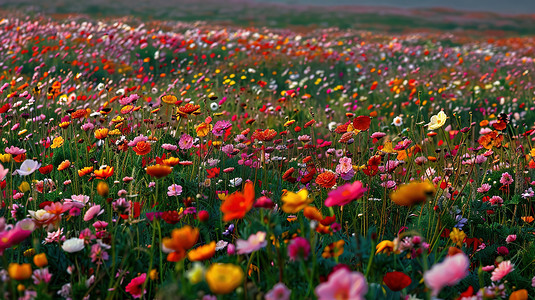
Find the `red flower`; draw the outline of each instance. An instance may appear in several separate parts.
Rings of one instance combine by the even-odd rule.
[[[366,116],[359,116],[353,120],[353,127],[358,130],[365,131],[369,129],[371,122],[371,121],[370,117]]]
[[[214,168],[210,169],[207,169],[208,176],[206,177],[209,178],[214,178],[218,176],[219,176],[220,172],[220,168]]]
[[[400,291],[409,286],[412,282],[411,278],[407,275],[401,272],[388,272],[383,278],[383,280],[386,286],[390,289],[395,292]]]
[[[53,165],[51,164],[49,164],[49,165],[41,167],[38,169],[41,174],[46,175],[50,173],[53,169]]]

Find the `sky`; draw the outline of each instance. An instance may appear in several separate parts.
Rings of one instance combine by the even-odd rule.
[[[326,5],[351,5],[374,6],[388,6],[408,8],[417,8],[444,7],[459,10],[482,11],[486,11],[511,14],[535,14],[535,0],[255,0],[259,2],[274,2],[290,4],[303,4]]]

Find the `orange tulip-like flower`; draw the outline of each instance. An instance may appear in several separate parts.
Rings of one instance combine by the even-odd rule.
[[[188,225],[187,225],[179,229],[174,229],[171,234],[170,238],[167,237],[163,238],[162,243],[163,251],[168,253],[167,260],[169,261],[176,262],[182,260],[186,255],[186,251],[193,247],[197,241],[199,236],[199,230]]]
[[[520,290],[519,290],[512,292],[509,298],[509,300],[527,300],[529,297],[529,295],[526,289],[522,289]]]
[[[31,277],[32,273],[32,269],[30,264],[26,263],[22,264],[14,263],[10,263],[8,267],[8,273],[10,278],[21,281],[21,280],[25,280]]]
[[[103,168],[98,169],[100,170],[95,170],[94,173],[96,175],[97,179],[106,179],[110,177],[114,174],[114,167],[107,166]]]
[[[217,243],[213,240],[210,244],[204,245],[196,248],[188,252],[187,256],[190,261],[201,261],[209,259],[215,254],[216,244]]]
[[[179,158],[173,157],[169,157],[169,158],[162,160],[162,162],[164,165],[172,167],[178,164],[179,164],[180,160]]]
[[[67,169],[71,164],[69,160],[64,160],[66,161],[61,162],[57,169],[59,171],[61,171]]]
[[[430,182],[426,181],[423,182],[419,181],[413,181],[409,183],[399,186],[397,190],[391,193],[390,197],[393,202],[401,206],[412,206],[421,203],[434,196],[435,192],[435,187]]]
[[[94,168],[92,167],[86,167],[80,170],[78,170],[78,174],[81,178],[82,177],[91,173],[92,173]]]
[[[146,169],[146,173],[152,177],[160,178],[164,177],[168,175],[172,172],[172,168],[166,165],[156,164],[157,165],[148,166]]]
[[[318,185],[325,188],[329,188],[333,187],[336,183],[336,175],[335,173],[330,171],[326,171],[318,175],[315,181]]]
[[[151,151],[151,147],[150,143],[143,141],[139,141],[133,148],[134,152],[136,152],[136,154],[142,156],[147,154]]]
[[[105,139],[107,137],[109,130],[106,128],[100,128],[96,130],[95,130],[94,134],[95,138],[100,139],[98,140]]]
[[[248,211],[252,208],[255,198],[254,186],[252,182],[247,181],[244,188],[242,192],[237,191],[227,196],[225,200],[221,206],[221,210],[224,214],[223,219],[226,222],[237,219],[242,219]]]
[[[36,255],[33,258],[34,263],[37,267],[42,268],[49,264],[45,253],[41,253]]]

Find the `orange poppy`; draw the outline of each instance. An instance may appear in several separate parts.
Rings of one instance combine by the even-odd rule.
[[[133,147],[134,152],[136,152],[136,154],[142,156],[148,154],[151,150],[151,144],[144,141],[141,141],[137,143],[135,147]]]
[[[171,234],[171,237],[166,237],[162,239],[162,244],[168,254],[167,259],[168,261],[177,262],[183,259],[186,255],[186,251],[193,247],[197,241],[199,236],[199,230],[188,225],[187,225],[179,229],[174,229]]]
[[[96,130],[95,130],[94,134],[95,138],[100,139],[98,140],[103,139],[107,137],[109,130],[106,128],[100,128]]]
[[[316,207],[312,206],[308,206],[304,208],[303,213],[306,218],[310,220],[314,220],[319,221],[323,220],[323,216],[322,214]]]
[[[254,201],[255,197],[254,186],[251,181],[247,181],[243,190],[243,192],[237,191],[227,196],[225,200],[221,206],[221,210],[224,215],[223,219],[226,223],[231,220],[243,218],[248,211],[252,208]]]
[[[25,161],[26,159],[26,153],[22,153],[24,154],[15,155],[13,158],[14,161],[19,163]]]
[[[156,164],[157,165],[148,166],[146,169],[146,173],[152,177],[160,178],[164,177],[168,175],[172,172],[172,168],[166,165]]]
[[[171,167],[176,165],[179,164],[180,161],[179,158],[173,157],[169,157],[169,158],[162,160],[162,163],[167,166],[169,166]]]
[[[333,187],[336,183],[336,177],[335,173],[330,171],[326,171],[318,175],[315,181],[318,185],[325,188],[329,188]]]
[[[97,179],[104,179],[108,178],[112,176],[114,172],[114,167],[106,166],[105,168],[101,168],[101,169],[94,171],[95,176],[96,174]]]
[[[214,242],[213,240],[210,244],[204,245],[196,248],[190,251],[187,255],[188,259],[191,261],[201,261],[209,259],[215,254],[216,244],[215,240]]]

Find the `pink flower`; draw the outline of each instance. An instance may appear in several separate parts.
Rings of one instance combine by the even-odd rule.
[[[336,168],[336,172],[339,174],[347,173],[352,170],[353,170],[351,158],[346,157],[342,157],[341,159],[340,157],[339,163]]]
[[[179,148],[175,145],[169,144],[164,144],[163,143],[162,148],[169,151],[174,151],[178,149]]]
[[[1,163],[0,166],[0,181],[4,179],[8,173],[9,171],[9,169],[5,169],[3,165]]]
[[[14,156],[26,153],[26,151],[27,150],[23,149],[13,146],[9,147],[7,147],[5,148],[5,152],[9,154],[14,155]]]
[[[289,245],[288,246],[288,255],[290,258],[290,260],[294,261],[300,258],[307,258],[309,254],[310,250],[310,245],[307,239],[306,239],[302,237],[297,237],[293,239],[292,239]]]
[[[168,196],[177,196],[181,195],[183,189],[181,188],[183,187],[177,184],[172,184],[172,185],[168,187],[168,193],[167,191]]]
[[[47,284],[50,282],[52,276],[53,275],[49,273],[48,268],[43,268],[45,269],[38,269],[34,270],[32,277],[34,284],[38,285],[39,284],[43,282]]]
[[[97,221],[92,225],[96,228],[94,229],[100,230],[98,229],[103,229],[108,226],[108,223],[104,221]]]
[[[92,262],[98,264],[96,265],[102,264],[103,261],[108,260],[109,256],[107,252],[104,250],[102,248],[100,244],[94,244],[91,248],[91,255],[90,253],[91,260]]]
[[[185,150],[190,149],[193,145],[193,139],[191,136],[187,134],[183,134],[180,139],[179,141],[179,145],[180,149]]]
[[[503,203],[503,199],[499,196],[492,196],[494,197],[490,198],[489,202],[493,205],[499,205]]]
[[[491,185],[484,183],[486,184],[482,184],[477,190],[477,192],[481,193],[485,193],[490,190],[491,186]]]
[[[258,250],[266,246],[267,244],[266,237],[266,233],[261,231],[260,231],[255,234],[248,236],[250,237],[246,240],[238,239],[236,245],[237,251],[238,249],[238,254],[244,254],[253,252]]]
[[[347,204],[352,201],[362,197],[367,190],[367,189],[363,187],[362,182],[358,181],[354,181],[356,182],[346,184],[337,188],[337,189],[329,192],[326,200],[325,201],[325,206],[330,207],[335,205],[342,206]]]
[[[506,241],[508,244],[513,242],[516,241],[517,236],[513,234],[514,235],[509,235],[506,239]]]
[[[490,272],[494,270],[495,268],[495,266],[491,265],[486,266],[482,267],[482,270],[486,272]]]
[[[358,300],[363,299],[368,289],[366,281],[363,275],[358,272],[351,272],[345,268],[341,268],[329,275],[328,281],[320,284],[316,287],[315,292],[319,300],[340,299],[347,299]]]
[[[507,275],[514,270],[514,265],[509,261],[502,261],[498,266],[492,273],[491,280],[494,281],[499,281],[501,280]]]
[[[468,270],[470,262],[467,256],[463,252],[455,255],[446,257],[446,259],[441,263],[436,264],[429,270],[425,272],[424,277],[426,285],[432,289],[432,295],[436,297],[445,286],[454,286],[469,274]]]
[[[142,286],[146,279],[146,273],[144,273],[139,276],[132,279],[130,283],[126,286],[125,290],[129,293],[131,294],[134,299],[141,298],[143,292],[144,295],[147,291],[142,291]]]
[[[500,182],[501,183],[505,185],[509,185],[513,183],[513,181],[514,181],[512,177],[508,172],[504,172],[501,177]]]
[[[291,290],[289,290],[285,284],[281,282],[278,282],[265,296],[265,300],[286,300],[290,299]]]
[[[103,209],[102,211],[100,205],[95,205],[88,209],[84,216],[84,221],[88,221],[92,220],[95,216],[102,214],[104,211]]]

